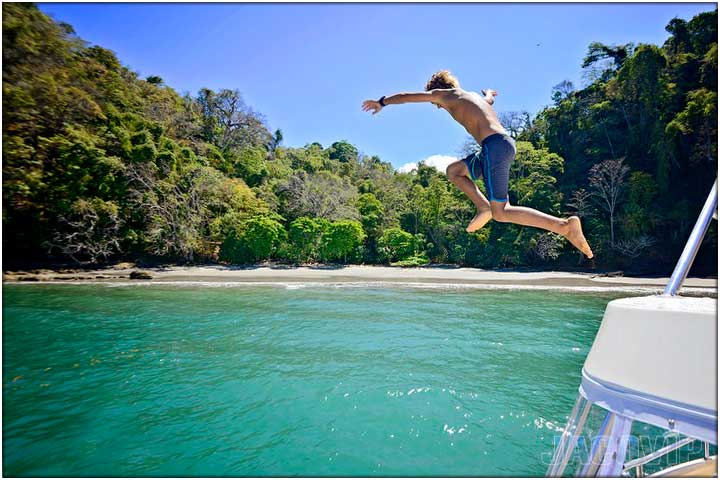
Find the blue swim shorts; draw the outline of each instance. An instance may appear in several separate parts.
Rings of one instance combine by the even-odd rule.
[[[466,164],[471,179],[475,181],[482,175],[490,201],[503,202],[508,201],[509,170],[516,153],[515,140],[508,135],[497,133],[485,138],[482,142],[481,149],[461,160]]]

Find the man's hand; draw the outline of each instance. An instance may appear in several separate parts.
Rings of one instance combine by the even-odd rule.
[[[494,102],[494,97],[498,95],[498,92],[492,89],[488,89],[484,90],[481,90],[482,95],[483,93],[483,97],[491,106]]]
[[[373,111],[373,115],[377,114],[383,107],[382,106],[378,101],[374,100],[367,100],[363,102],[362,107],[363,111]]]

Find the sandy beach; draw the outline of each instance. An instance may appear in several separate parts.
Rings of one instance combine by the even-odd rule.
[[[668,281],[669,277],[645,278],[619,276],[622,274],[600,274],[553,271],[535,272],[501,271],[437,266],[414,268],[375,266],[282,266],[235,267],[218,265],[139,268],[125,262],[106,269],[88,270],[35,270],[27,272],[5,271],[4,282],[41,282],[66,283],[89,282],[176,283],[183,284],[190,283],[307,284],[321,283],[344,284],[369,284],[473,286],[508,288],[568,288],[581,290],[662,289]],[[717,278],[688,278],[683,286],[685,291],[706,294],[717,293]]]

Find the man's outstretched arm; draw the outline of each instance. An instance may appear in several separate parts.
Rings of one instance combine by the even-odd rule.
[[[446,91],[440,90],[429,90],[431,91],[412,93],[399,93],[381,98],[380,100],[367,100],[363,102],[363,111],[373,111],[373,115],[379,112],[384,106],[396,104],[409,103],[430,102],[442,105],[447,93]]]

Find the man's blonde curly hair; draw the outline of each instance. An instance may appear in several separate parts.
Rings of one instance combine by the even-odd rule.
[[[435,89],[442,89],[459,88],[459,82],[457,78],[448,70],[441,70],[432,75],[430,79],[427,83],[425,89],[427,91]]]

